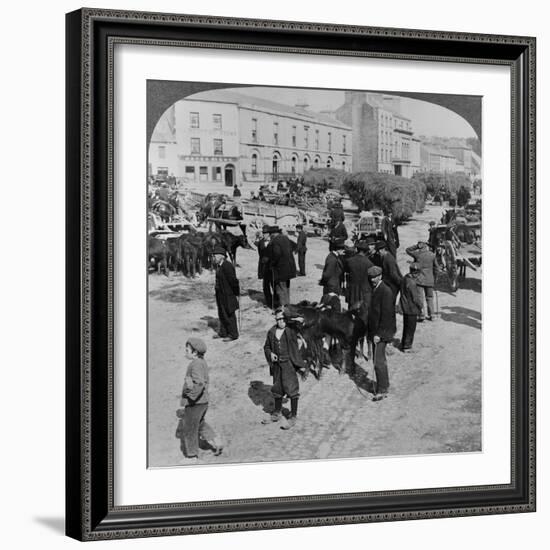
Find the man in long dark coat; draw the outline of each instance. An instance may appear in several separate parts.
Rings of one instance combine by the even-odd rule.
[[[326,257],[325,263],[320,282],[323,287],[323,295],[332,292],[338,295],[342,294],[342,286],[344,271],[344,266],[341,257],[343,250],[343,245],[339,244],[336,244]]]
[[[337,221],[335,225],[330,232],[329,237],[329,244],[330,242],[329,248],[331,249],[339,243],[348,240],[348,233],[344,223],[342,218],[342,220]]]
[[[240,287],[233,264],[227,260],[225,249],[219,247],[214,249],[213,253],[216,265],[215,293],[220,327],[218,336],[227,341],[237,340],[239,336],[236,315],[236,310],[239,309],[239,303]]]
[[[344,263],[346,271],[348,275],[348,284],[346,298],[348,309],[356,308],[364,303],[367,307],[370,302],[372,294],[372,288],[368,276],[368,270],[374,265],[367,256],[368,250],[368,244],[363,241],[358,241],[357,246],[358,253],[347,258]]]
[[[392,254],[395,259],[396,256],[397,249],[400,246],[397,225],[392,218],[392,214],[390,210],[385,210],[381,225],[382,236],[387,245],[388,250]]]
[[[292,249],[292,244],[289,238],[281,233],[279,228],[275,226],[271,229],[275,232],[271,240],[270,247],[271,268],[273,279],[275,293],[277,297],[277,303],[278,307],[290,304],[290,280],[296,277],[296,267]]]
[[[376,392],[372,401],[378,401],[387,397],[389,386],[389,379],[386,355],[386,345],[392,341],[396,331],[395,300],[392,291],[382,279],[382,269],[374,265],[368,272],[373,289],[372,299],[368,313],[368,336],[374,347],[374,368],[376,379]]]
[[[422,303],[422,307],[419,317],[420,321],[424,319],[424,298],[427,305],[427,314],[426,319],[431,321],[433,319],[434,307],[433,301],[435,281],[437,277],[437,271],[436,256],[429,248],[427,243],[420,241],[418,244],[407,248],[406,253],[412,257],[419,266],[420,272],[416,282],[419,288],[419,292]]]
[[[403,277],[400,293],[400,304],[403,315],[403,331],[401,341],[401,350],[408,353],[412,348],[418,317],[422,311],[422,304],[417,283],[420,273],[419,265],[414,261],[409,267],[410,272]]]
[[[297,237],[297,243],[296,250],[298,258],[298,263],[299,273],[298,271],[299,276],[306,276],[305,266],[305,262],[307,247],[307,236],[304,230],[302,224],[297,224],[296,228],[298,232]]]
[[[299,350],[297,333],[291,328],[287,326],[283,310],[279,309],[275,314],[276,324],[268,331],[264,347],[264,353],[270,369],[270,374],[273,378],[273,384],[271,389],[275,402],[275,407],[269,418],[261,422],[265,424],[281,421],[282,401],[285,395],[290,398],[291,406],[291,411],[286,425],[282,426],[282,429],[290,429],[295,425],[297,416],[299,392],[299,384],[296,369],[301,371],[305,370],[305,364]]]
[[[264,298],[265,306],[273,309],[273,283],[271,269],[271,263],[270,256],[271,252],[270,243],[270,227],[266,225],[262,230],[262,235],[255,243],[259,254],[258,265],[258,279],[262,280],[262,287]]]
[[[382,278],[392,291],[395,303],[396,298],[401,286],[402,279],[403,277],[395,258],[387,249],[387,244],[383,241],[377,243],[377,249],[381,259]]]

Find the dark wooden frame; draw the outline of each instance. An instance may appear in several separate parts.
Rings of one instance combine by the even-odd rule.
[[[84,9],[67,14],[66,58],[67,68],[67,160],[66,167],[67,223],[66,434],[66,535],[86,540],[274,528],[535,511],[535,38],[504,36],[180,15]],[[501,485],[294,497],[166,505],[150,504],[128,507],[113,506],[112,421],[113,328],[112,323],[113,216],[112,203],[112,44],[125,42],[161,45],[188,45],[273,51],[362,56],[507,65],[511,68],[512,186],[512,307],[511,484]]]

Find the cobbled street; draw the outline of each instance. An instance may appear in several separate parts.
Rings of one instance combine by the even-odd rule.
[[[205,358],[210,368],[210,402],[206,420],[223,438],[225,444],[222,456],[215,456],[208,450],[201,451],[199,463],[232,463],[323,458],[406,455],[481,451],[481,271],[468,271],[457,292],[451,293],[444,274],[438,282],[439,314],[434,321],[418,324],[413,353],[403,354],[396,346],[388,348],[388,365],[391,385],[389,398],[373,403],[365,381],[374,378],[372,363],[357,359],[358,370],[353,378],[334,369],[325,370],[320,382],[312,376],[301,383],[298,422],[292,430],[280,430],[280,424],[261,425],[273,403],[270,392],[271,379],[263,352],[266,331],[275,323],[272,315],[262,304],[261,282],[256,277],[257,251],[238,249],[237,273],[241,286],[241,339],[227,343],[214,339],[217,318],[214,294],[214,275],[206,271],[194,280],[178,275],[149,274],[149,467],[184,465],[191,462],[183,457],[176,434],[181,390],[188,361],[185,356],[185,342],[189,336],[200,336],[209,347]],[[307,276],[291,281],[291,303],[306,299],[318,302],[322,291],[318,283],[328,248],[327,240],[308,238]],[[409,259],[404,248],[427,238],[428,221],[440,218],[441,208],[430,206],[426,211],[399,228],[401,246],[398,252],[398,261],[403,275],[407,272]],[[401,337],[402,317],[398,314],[396,340]]]

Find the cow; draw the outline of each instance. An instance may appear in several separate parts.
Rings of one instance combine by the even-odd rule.
[[[149,266],[155,268],[159,274],[162,272],[167,276],[169,275],[168,266],[168,260],[169,254],[167,244],[165,240],[157,238],[154,236],[148,236],[148,254]]]
[[[303,339],[305,343],[303,354],[310,370],[318,380],[323,370],[330,362],[342,373],[347,369],[351,374],[355,369],[355,354],[359,341],[367,336],[366,311],[366,305],[358,309],[349,310],[342,313],[320,307],[315,303],[304,301],[298,304],[285,306],[285,315],[288,320],[288,324],[296,329]],[[325,349],[326,336],[335,343],[327,352]]]
[[[252,248],[248,241],[246,234],[240,235],[235,235],[228,231],[224,231],[220,232],[207,232],[205,239],[212,250],[215,247],[222,247],[227,253],[231,262],[236,266],[236,252],[238,247],[242,247],[248,249],[252,249]]]
[[[181,268],[185,267],[185,272],[188,276],[195,277],[197,271],[200,275],[202,271],[204,245],[202,236],[198,233],[183,234],[177,239],[178,245],[178,263]]]

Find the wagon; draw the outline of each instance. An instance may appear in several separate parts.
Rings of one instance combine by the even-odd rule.
[[[372,211],[362,211],[355,227],[355,236],[356,240],[362,240],[368,237],[374,237],[378,239],[382,239],[382,232],[381,228],[383,213],[377,210]]]
[[[436,260],[441,272],[446,272],[452,292],[459,288],[459,278],[466,278],[466,267],[476,271],[482,264],[481,222],[466,222],[464,223],[452,223],[445,225],[440,225],[430,230],[429,244],[436,254]]]

